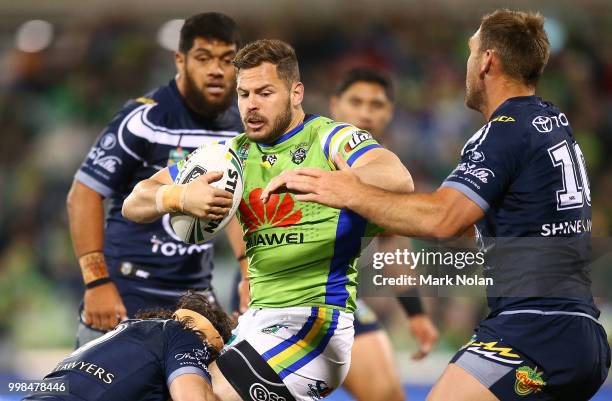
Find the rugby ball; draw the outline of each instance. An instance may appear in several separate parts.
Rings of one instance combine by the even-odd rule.
[[[233,203],[229,213],[222,219],[215,220],[195,217],[180,213],[172,213],[170,220],[172,228],[176,234],[182,241],[192,244],[199,244],[212,240],[228,224],[235,214],[241,201],[243,193],[243,174],[241,162],[237,155],[228,145],[221,143],[209,143],[201,146],[189,155],[179,172],[175,180],[175,184],[186,184],[208,172],[221,171],[225,174],[220,180],[209,185],[218,188],[223,189],[233,194]]]

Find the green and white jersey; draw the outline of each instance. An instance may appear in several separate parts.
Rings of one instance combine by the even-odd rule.
[[[288,193],[272,195],[265,205],[260,198],[263,189],[272,179],[286,170],[309,167],[331,170],[336,170],[333,160],[334,155],[339,154],[351,165],[363,154],[380,146],[369,133],[348,124],[335,122],[327,118],[315,115],[307,117],[303,123],[284,135],[271,145],[259,144],[249,140],[244,133],[232,139],[232,146],[244,165],[244,192],[238,215],[243,228],[249,262],[249,274],[251,290],[251,307],[273,308],[297,306],[327,306],[350,312],[354,311],[356,294],[356,260],[360,253],[362,237],[373,235],[376,228],[360,216],[347,209],[340,210],[313,203],[296,201],[293,195]]]

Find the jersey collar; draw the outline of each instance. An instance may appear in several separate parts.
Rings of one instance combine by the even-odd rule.
[[[317,113],[312,115],[307,115],[302,123],[297,126],[291,130],[284,134],[274,142],[270,144],[264,144],[262,143],[258,145],[265,148],[273,147],[288,140],[303,130],[303,129],[306,124],[319,116]]]
[[[505,107],[512,104],[523,103],[532,103],[537,102],[541,103],[542,99],[534,94],[530,96],[519,96],[506,99],[491,115],[490,120],[495,118],[501,111]]]

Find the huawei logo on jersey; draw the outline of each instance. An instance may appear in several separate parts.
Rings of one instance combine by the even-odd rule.
[[[249,194],[248,199],[248,203],[243,199],[240,204],[239,208],[241,220],[247,229],[247,235],[252,234],[260,228],[265,226],[274,227],[286,227],[291,226],[299,222],[302,218],[302,214],[301,210],[294,210],[295,204],[294,200],[291,194],[287,193],[271,195],[267,203],[264,204],[260,197],[262,193],[262,188],[255,188]]]

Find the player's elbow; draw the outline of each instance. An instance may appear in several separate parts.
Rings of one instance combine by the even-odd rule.
[[[128,220],[138,222],[137,216],[135,216],[132,212],[130,198],[129,196],[123,201],[121,212],[122,216]]]
[[[384,184],[383,188],[391,192],[400,193],[410,193],[414,191],[414,183],[412,178],[410,174],[407,169],[403,168],[402,171],[396,171],[393,177]]]
[[[392,180],[394,188],[390,191],[401,193],[410,193],[414,191],[414,183],[411,175],[407,168],[403,165],[397,156],[393,155],[395,162],[397,168],[396,169]]]
[[[82,198],[81,194],[82,190],[79,190],[79,185],[77,181],[73,181],[72,185],[67,195],[66,200],[66,207],[69,217],[74,215],[77,205],[82,204]]]
[[[136,185],[133,190],[123,202],[121,212],[123,217],[136,223],[144,224],[153,222],[159,218],[157,211],[155,206],[148,205],[148,201],[146,195],[146,183],[143,181]]]
[[[138,211],[137,203],[135,197],[135,193],[138,188],[134,188],[133,192],[128,195],[123,202],[121,212],[123,217],[131,221],[138,223],[145,223],[144,219]]]
[[[75,206],[76,202],[75,197],[74,185],[69,191],[66,198],[66,207],[68,214],[69,218],[73,213]]]
[[[97,207],[102,207],[103,198],[100,194],[76,180],[74,180],[66,198],[66,207],[69,218],[71,218],[83,212],[88,213],[95,209]]]
[[[409,193],[414,192],[414,183],[411,175],[406,169],[405,173],[405,177],[400,185],[400,190],[399,192],[405,193]]]
[[[124,200],[121,211],[123,217],[131,221],[138,223],[146,223],[146,219],[137,212],[138,209],[135,201],[134,200],[134,193],[132,193]]]

